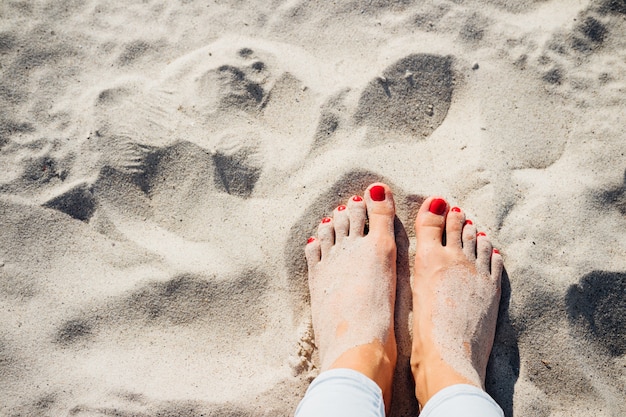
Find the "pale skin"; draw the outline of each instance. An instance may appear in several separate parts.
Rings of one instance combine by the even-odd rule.
[[[353,196],[320,223],[316,237],[310,238],[305,249],[307,259],[315,341],[320,353],[322,371],[337,368],[349,368],[362,373],[379,385],[388,411],[390,405],[393,376],[397,355],[394,327],[394,311],[396,280],[396,247],[394,235],[395,206],[391,189],[382,182],[369,185],[362,196]],[[460,208],[452,207],[442,198],[430,197],[424,201],[415,219],[416,241],[416,255],[413,282],[413,337],[411,366],[416,385],[416,397],[422,408],[439,390],[455,384],[470,384],[484,389],[486,367],[493,343],[500,296],[500,283],[503,265],[501,256],[484,233],[479,233]],[[370,229],[365,233],[366,218]]]

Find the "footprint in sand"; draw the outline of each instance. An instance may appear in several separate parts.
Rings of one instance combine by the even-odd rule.
[[[396,131],[414,137],[427,137],[442,123],[446,116],[452,99],[453,83],[452,57],[427,54],[413,54],[401,59],[383,71],[379,77],[371,81],[362,93],[354,117],[356,125],[365,125],[383,131],[387,130]]]
[[[336,148],[344,146],[360,146],[364,143],[355,143],[349,138],[362,127],[367,127],[369,132],[366,136],[365,145],[377,145],[401,138],[412,141],[422,139],[431,135],[443,122],[448,114],[454,89],[453,57],[429,54],[411,54],[397,61],[385,69],[358,92],[345,88],[329,96],[319,108],[319,115],[310,150],[311,155],[320,155],[332,147]]]
[[[451,104],[454,84],[453,57],[430,54],[411,54],[393,63],[363,87],[362,91],[353,93],[347,88],[334,93],[319,108],[319,116],[310,152],[316,156],[333,147],[341,147],[349,143],[351,147],[363,145],[346,140],[362,127],[367,127],[369,131],[366,141],[366,145],[377,145],[401,138],[412,141],[422,139],[431,135],[445,119]],[[350,104],[355,93],[359,95],[354,106]]]
[[[527,51],[514,57],[514,65],[521,70],[529,68],[535,71],[537,77],[549,88],[554,88],[573,96],[581,103],[586,105],[597,100],[609,102],[622,95],[621,90],[613,92],[609,89],[603,89],[603,95],[597,95],[597,90],[607,83],[621,78],[624,63],[613,59],[614,54],[610,50],[612,44],[621,39],[621,17],[626,13],[623,1],[605,0],[582,3],[575,9],[579,12],[571,17],[572,24],[554,31],[537,52],[536,45],[527,44]]]
[[[67,321],[59,327],[53,341],[63,348],[82,347],[102,334],[122,323],[130,329],[138,329],[147,326],[166,331],[170,328],[187,327],[198,327],[209,337],[226,336],[236,338],[260,335],[263,331],[263,324],[267,319],[267,303],[270,299],[268,276],[261,272],[253,270],[247,270],[233,277],[222,278],[189,274],[177,275],[166,281],[157,281],[144,283],[137,288],[111,300],[105,305]],[[129,343],[128,339],[120,342]]]
[[[579,283],[571,286],[567,294],[567,301],[569,320],[573,326],[587,331],[582,333],[593,342],[598,343],[610,356],[617,357],[626,354],[626,296],[626,272],[594,271],[581,278]]]
[[[64,140],[52,140],[42,139],[25,146],[29,149],[16,149],[16,153],[25,155],[17,159],[16,170],[12,179],[3,183],[0,187],[0,191],[16,202],[39,205],[59,210],[79,220],[88,221],[95,211],[97,204],[93,193],[94,185],[103,169],[110,168],[126,174],[133,174],[142,172],[149,148],[137,144],[125,137],[104,137],[94,134],[77,144],[69,144]]]

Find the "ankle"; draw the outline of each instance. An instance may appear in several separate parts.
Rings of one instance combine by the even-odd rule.
[[[387,409],[389,409],[391,398],[392,384],[394,371],[397,359],[397,350],[395,340],[389,340],[385,346],[379,341],[377,340],[371,343],[354,347],[343,353],[328,369],[345,368],[355,370],[363,374],[372,380],[381,388]]]
[[[420,406],[424,407],[427,402],[438,392],[447,387],[459,384],[467,384],[476,386],[479,388],[484,389],[483,385],[478,374],[471,378],[462,375],[456,371],[438,355],[432,355],[429,357],[422,355],[416,359],[416,355],[412,355],[411,362],[412,373],[415,381],[415,393]]]

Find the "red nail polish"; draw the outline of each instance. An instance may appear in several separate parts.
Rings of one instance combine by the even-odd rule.
[[[322,219],[321,222],[322,223],[327,223],[331,221],[331,218],[327,217],[326,217]]]
[[[443,215],[445,212],[447,205],[446,201],[442,199],[437,198],[432,201],[429,208],[429,211],[434,214],[439,215]]]
[[[461,209],[460,208],[455,206],[456,207],[451,208],[451,211],[454,212],[461,212]]]
[[[385,199],[385,190],[383,186],[377,186],[379,185],[372,187],[370,190],[370,195],[373,201],[378,201],[376,202],[384,201]]]
[[[500,254],[499,250],[494,248],[493,251],[494,254]]]
[[[487,235],[483,232],[478,232],[476,236],[485,236]]]
[[[465,225],[472,225],[473,223],[471,220],[467,219],[464,224]]]
[[[313,242],[314,240],[315,242],[315,238],[313,237],[309,237],[307,241],[307,244],[309,244]]]
[[[346,206],[345,205],[341,205],[337,207],[337,211],[342,211],[346,209]]]
[[[353,201],[358,202],[362,201],[362,198],[359,196],[354,196],[353,199]]]

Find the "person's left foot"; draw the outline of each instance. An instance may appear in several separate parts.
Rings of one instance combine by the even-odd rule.
[[[317,238],[310,238],[305,250],[308,266],[314,334],[320,355],[322,371],[335,368],[349,368],[361,372],[377,383],[381,388],[388,409],[391,393],[391,387],[397,352],[394,330],[394,309],[396,286],[396,247],[394,233],[395,207],[392,192],[386,184],[377,183],[369,186],[363,198],[354,195],[346,205],[337,207],[331,217],[323,218],[318,228]],[[366,234],[366,221],[369,227]]]

